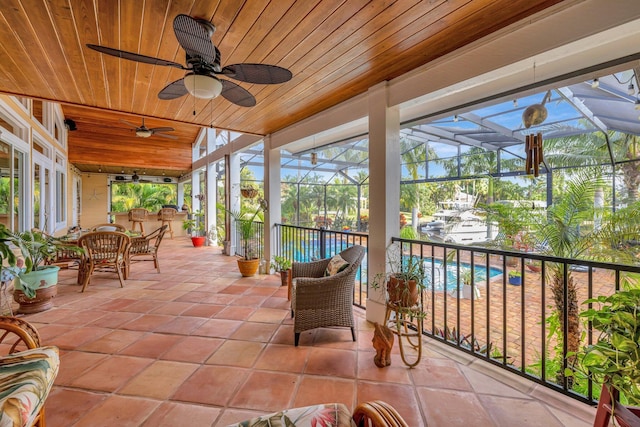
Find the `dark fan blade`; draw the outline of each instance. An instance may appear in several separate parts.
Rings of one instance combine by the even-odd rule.
[[[247,107],[251,107],[256,105],[256,101],[254,96],[249,92],[245,89],[238,85],[230,81],[226,80],[220,80],[222,84],[223,88],[221,94],[224,98],[233,103],[240,106]]]
[[[171,127],[158,127],[154,128],[149,129],[153,132],[167,132],[174,131],[175,129]]]
[[[137,129],[138,127],[138,126],[123,119],[120,119],[121,122],[134,129]]]
[[[263,64],[242,63],[226,66],[222,70],[222,74],[229,77],[248,83],[265,84],[279,84],[289,81],[292,77],[292,73],[288,70],[278,66]]]
[[[183,79],[179,79],[171,83],[161,90],[161,91],[158,95],[159,99],[166,100],[170,100],[175,99],[187,94],[188,92],[184,84]]]
[[[211,36],[199,21],[187,15],[180,14],[175,17],[173,22],[174,30],[177,40],[189,56],[199,56],[205,61],[210,64],[214,64],[216,59],[216,54],[214,46],[211,39]],[[208,21],[206,24],[211,25]]]
[[[154,135],[170,139],[178,139],[178,137],[177,136],[163,133],[160,133],[154,132]]]
[[[169,66],[185,70],[189,69],[180,64],[175,62],[142,55],[134,53],[98,45],[87,44],[87,47],[102,53],[129,60],[156,65]]]

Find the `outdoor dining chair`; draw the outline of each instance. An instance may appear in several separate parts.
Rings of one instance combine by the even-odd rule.
[[[356,274],[365,253],[365,248],[359,245],[355,245],[344,250],[334,257],[305,263],[293,262],[292,271],[291,315],[294,319],[294,345],[298,345],[301,332],[312,329],[323,327],[350,327],[353,341],[356,341],[354,326],[353,307],[354,290]]]
[[[128,213],[128,218],[131,223],[132,221],[132,226],[131,230],[135,232],[136,226],[139,226],[141,234],[144,235],[144,222],[148,219],[149,211],[143,208],[131,208]]]
[[[128,252],[125,267],[125,279],[129,277],[130,269],[130,265],[132,261],[153,261],[155,268],[159,274],[160,270],[158,256],[158,250],[169,225],[164,225],[145,236],[131,238],[131,243]]]
[[[114,271],[117,273],[121,287],[124,287],[124,277],[125,273],[127,252],[131,241],[129,236],[125,233],[113,231],[99,231],[87,233],[81,236],[78,241],[79,246],[86,251],[80,263],[78,281],[82,286],[81,292],[84,292],[94,272],[99,271]]]

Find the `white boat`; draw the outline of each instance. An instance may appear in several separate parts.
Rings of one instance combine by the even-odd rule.
[[[439,202],[439,210],[433,214],[434,220],[421,225],[420,230],[430,238],[448,243],[463,244],[481,243],[495,239],[499,228],[494,224],[487,224],[486,219],[479,215],[480,211],[475,208],[475,197],[464,193],[457,193],[454,200]]]

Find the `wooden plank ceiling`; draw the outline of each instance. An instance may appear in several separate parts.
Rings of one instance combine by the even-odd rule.
[[[270,134],[359,94],[380,82],[392,79],[519,20],[553,5],[562,0],[273,0],[157,0],[147,1],[117,0],[3,0],[0,12],[0,92],[63,103],[64,115],[76,122],[78,130],[69,134],[70,158],[81,170],[94,171],[108,167],[146,168],[178,174],[190,170],[190,147],[201,126],[208,126],[259,135]],[[173,30],[173,19],[180,13],[209,20],[217,27],[211,39],[221,52],[222,66],[238,63],[263,63],[277,65],[291,70],[294,79],[284,84],[264,85],[236,82],[256,96],[257,106],[240,107],[221,97],[211,100],[200,100],[188,95],[169,101],[159,100],[157,95],[167,84],[184,76],[185,71],[171,67],[138,63],[101,54],[86,47],[87,43],[102,45],[185,64],[185,53],[178,43]],[[144,116],[147,127],[174,126],[177,141],[159,137],[135,138],[121,119],[138,124]]]

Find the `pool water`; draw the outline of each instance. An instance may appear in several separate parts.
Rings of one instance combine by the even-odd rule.
[[[454,262],[448,262],[446,272],[446,288],[445,290],[444,267],[440,260],[434,260],[433,264],[431,260],[425,260],[424,263],[427,279],[426,287],[431,288],[432,280],[434,290],[439,291],[449,291],[457,289],[458,264]],[[474,267],[474,279],[475,283],[487,280],[487,271],[485,266],[476,264]],[[502,270],[494,267],[490,267],[489,272],[489,279],[502,274]],[[471,269],[470,263],[460,263],[460,269],[464,268]]]

